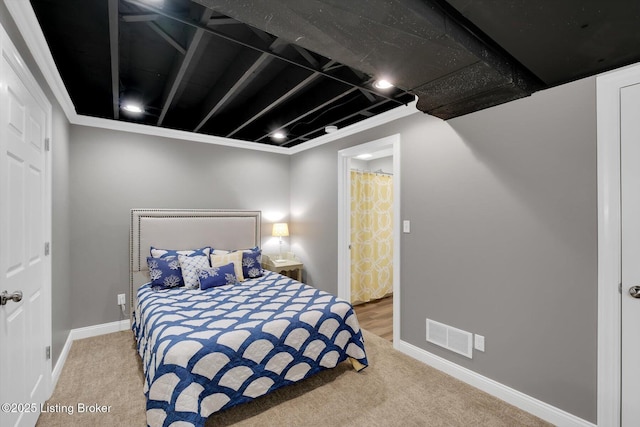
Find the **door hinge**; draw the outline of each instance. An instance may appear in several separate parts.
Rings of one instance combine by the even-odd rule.
[[[619,287],[618,289],[620,294],[622,294],[622,283],[619,283]]]
[[[44,251],[45,256],[48,256],[50,253],[50,242],[45,242]]]
[[[51,358],[51,348],[52,347],[48,346],[45,348],[45,352],[46,360],[52,359]]]
[[[45,151],[50,151],[50,138],[46,137],[44,142],[45,144]]]

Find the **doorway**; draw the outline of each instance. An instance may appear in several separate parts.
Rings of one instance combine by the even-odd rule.
[[[639,183],[633,172],[640,157],[640,136],[637,122],[640,106],[640,65],[634,65],[597,76],[597,98],[598,229],[598,425],[615,425],[626,427],[637,421],[638,413],[636,402],[640,373],[633,363],[640,353],[640,344],[635,326],[640,318],[640,299],[630,297],[630,290],[640,279],[634,271],[640,252],[632,240],[640,238],[633,222],[628,215],[634,215],[634,204],[640,204],[637,196]]]
[[[373,297],[386,296],[393,299],[389,305],[390,298],[386,301],[385,310],[391,308],[392,314],[392,335],[394,343],[399,341],[400,334],[399,323],[400,299],[400,184],[400,135],[395,135],[339,151],[338,156],[339,165],[338,188],[339,205],[338,226],[338,296],[349,301],[356,299],[360,302],[366,302],[371,298],[356,293],[352,288],[352,277],[359,277],[352,270],[352,257],[356,256],[352,233],[351,210],[352,176],[360,171],[378,173],[378,176],[393,177],[386,182],[392,195],[390,215],[377,220],[382,222],[389,221],[389,248],[382,251],[388,253],[390,267],[386,273],[382,272],[381,277],[388,273],[391,277],[391,285],[389,289],[378,290]],[[365,154],[372,155],[367,159],[363,159]],[[365,265],[364,270],[371,269]]]

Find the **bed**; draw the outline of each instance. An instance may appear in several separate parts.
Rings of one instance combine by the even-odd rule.
[[[362,334],[353,307],[349,303],[330,294],[276,273],[264,270],[263,274],[237,283],[204,289],[181,287],[172,287],[159,290],[151,286],[148,264],[153,266],[154,260],[147,260],[151,248],[191,249],[202,248],[243,250],[260,246],[261,230],[261,215],[260,211],[133,209],[131,213],[131,310],[132,326],[144,372],[144,392],[147,398],[147,425],[152,426],[202,426],[210,414],[244,403],[349,360],[357,371],[368,365]]]

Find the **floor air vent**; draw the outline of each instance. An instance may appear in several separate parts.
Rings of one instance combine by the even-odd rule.
[[[473,334],[429,319],[427,319],[426,327],[427,333],[426,337],[427,341],[472,359],[472,350]]]

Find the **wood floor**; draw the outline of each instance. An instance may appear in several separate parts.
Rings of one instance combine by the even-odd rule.
[[[368,331],[389,341],[393,341],[393,295],[381,299],[354,306],[360,327]]]

